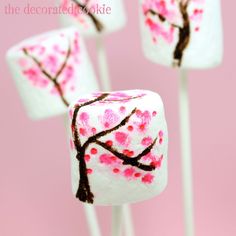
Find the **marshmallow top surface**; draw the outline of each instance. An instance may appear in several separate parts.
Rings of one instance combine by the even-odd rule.
[[[192,1],[184,0],[177,1],[167,0],[140,0],[140,17],[142,33],[142,39],[145,56],[152,61],[159,64],[167,66],[180,67],[188,69],[203,69],[217,66],[221,63],[223,55],[223,39],[222,26],[221,7],[220,0],[196,0]]]
[[[168,136],[163,104],[159,95],[153,92],[144,90],[131,90],[118,92],[89,94],[81,98],[70,106],[69,111],[69,117],[71,129],[69,133],[71,150],[72,178],[72,189],[77,198],[84,202],[93,203],[96,205],[117,205],[134,202],[142,201],[153,197],[161,193],[165,188],[167,184],[167,154]]]
[[[126,20],[125,12],[123,4],[123,0],[59,0],[61,8],[64,9],[65,14],[60,14],[61,24],[64,26],[68,26],[72,25],[76,26],[83,35],[92,37],[107,34],[119,30],[125,26]]]
[[[72,100],[74,100],[77,94],[81,94],[96,91],[98,87],[84,44],[77,29],[73,28],[65,29],[48,32],[25,40],[13,47],[7,52],[7,60],[12,74],[30,117],[34,119],[39,119],[61,114],[66,112],[67,108]]]

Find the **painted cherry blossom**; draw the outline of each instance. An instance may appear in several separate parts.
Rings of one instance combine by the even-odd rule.
[[[103,24],[100,21],[96,16],[96,15],[92,13],[91,9],[97,4],[98,4],[99,0],[62,0],[61,5],[62,9],[68,9],[71,5],[72,4],[73,5],[75,10],[71,13],[71,16],[77,19],[79,23],[85,27],[85,28],[89,27],[88,23],[86,19],[88,17],[90,18],[94,25],[94,26],[98,32],[102,32],[104,28]]]
[[[75,106],[70,111],[72,139],[70,143],[72,150],[76,151],[76,158],[79,163],[79,185],[75,196],[83,202],[93,203],[95,197],[90,186],[88,175],[94,174],[94,170],[88,166],[91,160],[96,158],[98,163],[110,169],[111,174],[120,176],[128,181],[138,181],[145,185],[151,184],[156,176],[151,172],[162,167],[163,155],[156,154],[153,150],[154,147],[161,146],[166,136],[163,130],[158,130],[153,137],[149,136],[147,130],[151,129],[150,124],[150,120],[158,115],[158,111],[152,111],[142,110],[141,106],[131,110],[127,109],[126,103],[135,100],[140,99],[147,95],[141,94],[135,96],[131,96],[124,93],[98,93],[94,94],[94,98],[89,100],[79,100]],[[89,113],[84,109],[88,106],[96,106],[99,104],[105,107],[103,114],[98,117],[99,126],[93,127],[93,119]],[[140,149],[131,141],[135,131],[140,138]],[[117,106],[108,107],[111,102]]]
[[[191,34],[196,33],[200,30],[200,25],[204,12],[204,6],[205,0],[144,0],[142,4],[142,11],[145,17],[145,23],[150,30],[152,34],[153,42],[157,44],[161,37],[165,42],[169,44],[173,44],[177,41],[173,55],[173,66],[181,66],[182,61],[184,53],[190,42],[191,38]],[[194,32],[191,30],[194,29]]]
[[[43,89],[48,89],[52,95],[59,96],[61,100],[65,106],[69,106],[69,103],[66,98],[66,92],[73,92],[75,88],[75,66],[78,66],[79,62],[80,46],[77,32],[75,32],[73,38],[69,38],[63,34],[59,34],[54,38],[53,42],[48,43],[49,38],[45,37],[38,42],[37,44],[33,44],[22,47],[22,51],[26,57],[19,60],[19,64],[22,69],[22,74],[30,81],[33,86]]]

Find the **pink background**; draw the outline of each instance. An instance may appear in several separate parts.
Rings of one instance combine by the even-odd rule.
[[[5,236],[17,235],[52,236],[79,235],[84,236],[88,234],[82,206],[71,194],[70,177],[70,163],[62,117],[55,118],[39,122],[32,122],[26,116],[14,85],[7,68],[4,57],[6,50],[12,45],[25,38],[58,27],[58,20],[56,16],[6,16],[3,12],[3,5],[9,1],[0,1],[0,23],[1,27],[0,52],[1,77],[0,84],[1,97],[0,136],[1,149],[0,164],[0,235]],[[197,235],[206,236],[232,236],[236,235],[236,206],[235,202],[236,196],[235,172],[236,160],[236,128],[235,124],[236,118],[235,106],[236,94],[236,82],[234,73],[235,65],[236,36],[232,22],[235,16],[236,1],[223,1],[223,6],[225,41],[225,56],[223,65],[216,69],[204,71],[195,71],[190,73],[190,89],[192,136],[195,192],[196,220],[196,227]],[[138,1],[125,1],[128,14],[128,23],[126,28],[105,38],[110,65],[110,72],[114,89],[127,89],[138,88],[151,89],[160,93],[164,100],[169,127],[170,138],[169,151],[169,185],[166,191],[160,196],[152,200],[132,206],[133,210],[137,236],[145,235],[178,236],[183,235],[183,221],[182,206],[178,114],[177,73],[172,70],[152,64],[143,57],[141,49],[137,11]],[[109,235],[110,225],[110,208],[98,208],[104,235]],[[96,62],[94,41],[90,40],[88,44],[93,60]],[[14,5],[24,4],[28,1],[16,1],[10,1]],[[32,5],[38,5],[43,1],[36,0],[30,1]],[[53,0],[44,0],[44,5],[52,5]]]

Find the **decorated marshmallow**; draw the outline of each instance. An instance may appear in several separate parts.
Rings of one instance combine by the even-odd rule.
[[[70,103],[80,94],[97,91],[98,87],[85,47],[77,30],[72,28],[54,31],[43,34],[24,41],[13,47],[7,52],[7,60],[19,91],[27,110],[29,116],[34,119],[38,119],[65,113]]]
[[[153,92],[142,90],[127,91],[104,93],[94,93],[82,96],[74,103],[70,105],[69,112],[71,130],[69,135],[70,139],[72,171],[72,187],[74,195],[83,202],[98,205],[118,205],[146,200],[160,194],[165,188],[167,184],[167,154],[168,136],[163,104],[159,95]]]
[[[189,69],[200,68],[207,68],[216,66],[221,62],[223,53],[222,32],[221,11],[220,0],[140,0],[141,29],[144,53],[151,61],[168,66],[180,67]]]
[[[116,31],[124,27],[126,21],[123,4],[123,0],[59,0],[61,8],[65,14],[61,14],[61,22],[63,26],[73,25],[77,26],[81,33],[86,36],[96,36]]]

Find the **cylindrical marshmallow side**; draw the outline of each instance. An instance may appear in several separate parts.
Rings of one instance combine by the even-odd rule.
[[[152,171],[144,171],[138,168],[127,165],[123,165],[122,162],[113,165],[108,159],[110,154],[100,146],[93,144],[90,145],[86,154],[89,159],[87,163],[87,168],[93,172],[88,174],[90,189],[94,195],[94,204],[107,206],[112,205],[121,205],[127,203],[133,203],[146,200],[154,197],[164,191],[168,181],[167,160],[168,134],[163,105],[160,96],[149,91],[143,91],[148,94],[139,100],[134,99],[126,104],[120,104],[115,102],[106,106],[97,105],[91,107],[87,106],[82,109],[78,116],[88,114],[89,120],[91,127],[96,127],[98,133],[101,131],[100,126],[100,121],[97,117],[103,117],[107,110],[119,111],[120,106],[124,106],[127,114],[131,114],[132,110],[136,109],[144,112],[138,117],[135,115],[131,117],[129,122],[126,126],[119,128],[119,130],[99,139],[100,141],[105,142],[112,139],[115,149],[122,153],[123,146],[116,143],[114,139],[114,135],[124,135],[128,132],[129,146],[126,148],[133,151],[135,155],[142,152],[145,148],[145,142],[152,142],[148,139],[155,139],[157,136],[157,141],[150,155],[139,162],[146,163],[150,162],[149,158],[159,157],[157,164],[159,167]],[[77,153],[75,149],[71,147],[72,183],[72,189],[75,196],[77,192],[80,180],[79,163],[76,157]],[[128,127],[138,125],[138,120],[143,118],[150,113],[155,115],[151,119],[145,132],[134,130],[126,132]],[[126,92],[134,96],[140,92],[137,90]],[[71,145],[73,146],[72,130],[70,133],[71,139]],[[84,143],[87,139],[81,136],[81,142]],[[115,116],[110,115],[110,119],[116,119]],[[92,150],[96,150],[96,154],[91,154]],[[70,107],[73,111],[74,104]],[[73,117],[70,113],[70,120]],[[139,123],[140,127],[144,124]]]
[[[126,22],[125,10],[123,4],[123,0],[90,0],[88,4],[88,9],[91,9],[91,15],[87,15],[86,13],[80,13],[76,15],[74,14],[70,14],[70,10],[71,6],[75,6],[72,0],[58,0],[60,5],[66,7],[65,14],[61,14],[60,17],[61,24],[63,27],[72,25],[77,27],[81,33],[85,36],[91,37],[103,35],[122,29],[125,26]],[[83,0],[77,0],[77,2],[83,3]],[[76,9],[75,7],[72,9]],[[94,21],[95,18],[95,23]]]
[[[180,28],[183,28],[184,21],[182,20],[182,16],[177,4],[171,7],[170,4],[162,11],[158,8],[154,10],[159,13],[159,17],[154,14],[148,13],[148,7],[147,2],[159,2],[156,0],[140,0],[140,15],[141,33],[143,49],[145,56],[150,60],[161,65],[178,67],[189,69],[202,69],[214,67],[221,63],[223,55],[223,42],[222,21],[220,0],[207,0],[190,1],[187,10],[190,26],[190,34],[186,33],[187,29],[186,29],[184,37],[184,29],[181,34]],[[175,57],[179,57],[182,52],[182,58],[179,66],[177,63]],[[182,50],[178,50],[178,44],[183,48]],[[169,0],[165,0],[165,2],[170,2]],[[154,7],[150,7],[149,10],[153,8]],[[161,20],[160,16],[164,18]],[[176,53],[177,56],[173,55]]]
[[[90,61],[83,42],[80,37],[74,36],[78,33],[76,29],[71,28],[58,31],[54,31],[28,39],[13,47],[7,52],[7,61],[12,75],[15,81],[17,88],[22,99],[29,117],[33,119],[41,119],[66,113],[67,107],[78,95],[98,90],[98,86],[95,77]],[[43,69],[36,63],[32,57],[34,53],[29,51],[27,56],[22,49],[35,45],[40,46],[45,52],[45,59],[43,57],[37,59],[40,64],[44,62],[45,70],[49,69],[48,58],[51,58],[50,64],[55,63],[62,65],[66,57],[65,52],[60,56],[52,51],[53,47],[57,46],[63,50],[68,48],[68,42],[73,43],[76,37],[78,39],[79,51],[76,53],[71,45],[71,53],[64,69],[58,79],[59,84],[64,94],[60,96],[53,82],[49,80],[42,71]],[[74,61],[75,54],[78,58],[78,64]],[[65,38],[59,38],[63,34]],[[61,67],[57,65],[57,71]],[[47,63],[42,61],[47,60]]]

